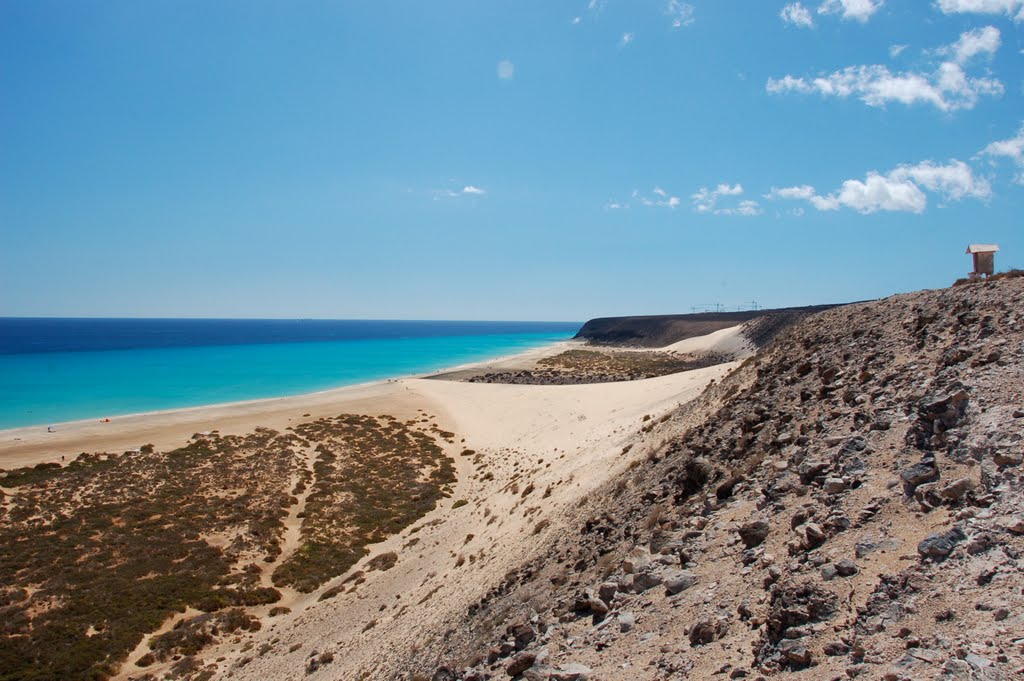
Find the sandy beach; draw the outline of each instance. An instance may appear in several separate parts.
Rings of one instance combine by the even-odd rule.
[[[338,414],[343,411],[368,414],[385,413],[400,417],[414,413],[419,408],[439,411],[420,390],[418,379],[443,375],[455,377],[464,372],[471,373],[534,365],[537,360],[579,345],[576,341],[564,341],[525,352],[406,378],[386,380],[294,396],[238,402],[110,417],[108,421],[93,419],[56,424],[52,433],[44,425],[0,430],[0,468],[9,469],[49,462],[69,461],[82,452],[121,452],[152,444],[159,450],[181,446],[193,433],[217,430],[224,434],[249,432],[256,426],[281,429],[303,420]]]

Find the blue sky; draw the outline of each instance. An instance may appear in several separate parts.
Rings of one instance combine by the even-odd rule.
[[[856,300],[948,284],[970,270],[967,242],[998,242],[997,268],[1024,267],[1024,105],[1024,0],[691,0],[598,0],[498,2],[175,2],[6,0],[0,14],[0,315],[508,319],[583,319],[603,315],[685,312],[705,304],[780,306]]]

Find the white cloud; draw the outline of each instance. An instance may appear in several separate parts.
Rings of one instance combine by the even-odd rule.
[[[773,199],[783,199],[790,200],[799,199],[808,200],[815,195],[815,191],[814,186],[805,185],[783,188],[778,188],[772,187],[771,191],[764,198]]]
[[[936,6],[943,14],[968,13],[995,14],[1004,14],[1013,18],[1016,22],[1024,21],[1024,0],[937,0]]]
[[[1014,178],[1014,183],[1024,185],[1024,122],[1015,136],[1004,140],[995,141],[987,145],[979,154],[997,158],[1009,158],[1016,164],[1018,171]]]
[[[655,186],[652,190],[650,195],[642,193],[638,189],[634,189],[631,194],[631,199],[641,205],[649,207],[657,207],[673,209],[677,208],[681,203],[680,197],[671,194],[659,186]],[[630,203],[613,200],[606,203],[605,208],[610,210],[621,209],[625,209],[630,207]]]
[[[975,56],[981,54],[992,57],[999,48],[1001,43],[1000,31],[992,25],[965,32],[960,37],[955,44],[942,49],[942,53],[952,55],[957,63],[963,65]]]
[[[784,6],[780,13],[783,22],[800,27],[808,28],[813,27],[813,19],[810,11],[799,2],[793,2]]]
[[[620,45],[624,47],[630,44],[634,40],[635,34],[631,32],[625,32],[622,36],[620,41]]]
[[[981,153],[986,155],[1009,158],[1019,165],[1024,165],[1024,122],[1015,137],[992,142],[985,147]]]
[[[991,188],[987,180],[975,176],[971,168],[964,162],[952,159],[947,165],[940,165],[927,161],[913,165],[902,165],[885,174],[870,170],[864,180],[851,179],[844,181],[838,191],[820,196],[812,186],[806,185],[772,189],[765,197],[771,200],[804,200],[820,211],[831,211],[846,207],[866,215],[880,211],[922,213],[928,204],[925,190],[939,195],[945,200],[958,201],[966,197],[984,199],[991,197]]]
[[[763,212],[758,202],[753,200],[740,200],[736,206],[719,207],[719,199],[723,197],[738,196],[742,195],[744,190],[741,184],[730,185],[722,182],[713,189],[702,187],[690,197],[697,212],[707,214],[741,216],[754,216],[759,215]]]
[[[964,70],[965,62],[980,54],[991,55],[999,48],[1000,37],[997,29],[987,27],[979,30],[964,32],[956,43],[931,52],[951,56],[950,60],[940,62],[932,72],[893,72],[883,65],[858,65],[810,78],[788,76],[768,79],[765,90],[773,94],[793,92],[804,93],[817,92],[823,96],[845,98],[854,96],[870,106],[881,107],[892,101],[908,105],[919,103],[930,104],[943,111],[952,111],[973,108],[982,96],[997,96],[1005,92],[1002,83],[996,79],[985,76],[969,77]]]
[[[898,57],[901,53],[907,49],[908,45],[904,44],[895,44],[890,47],[888,51],[890,58],[894,58]]]
[[[505,59],[498,62],[497,67],[497,74],[500,79],[509,80],[513,78],[515,74],[515,66],[510,60]]]
[[[689,26],[693,24],[695,20],[695,9],[692,4],[678,0],[669,0],[666,12],[670,17],[674,28]]]
[[[486,194],[487,190],[474,185],[465,185],[460,189],[455,189],[449,188],[431,191],[434,200],[449,199],[454,199],[466,196],[481,196]]]
[[[580,24],[582,20],[580,16],[574,16],[570,21],[571,25],[576,25]]]
[[[841,12],[844,20],[852,19],[863,23],[868,21],[872,15],[882,7],[884,0],[825,0],[818,8],[818,14],[830,14]]]
[[[958,201],[966,197],[984,199],[991,197],[991,186],[986,179],[975,176],[971,168],[964,162],[952,158],[947,165],[937,165],[931,161],[925,161],[912,166],[904,165],[898,167],[890,173],[889,177],[895,180],[908,180],[929,191],[938,193],[947,200]]]

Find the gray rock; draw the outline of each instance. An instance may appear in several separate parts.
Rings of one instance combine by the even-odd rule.
[[[673,571],[666,575],[664,583],[669,594],[674,595],[679,593],[693,586],[698,581],[697,576],[687,570]]]
[[[835,568],[840,576],[847,577],[855,575],[859,572],[859,569],[855,563],[849,558],[845,558],[835,563]]]
[[[627,633],[635,626],[635,615],[631,612],[620,612],[617,617],[619,624],[620,632]]]
[[[925,461],[905,468],[900,474],[901,479],[904,481],[908,494],[912,493],[916,487],[922,484],[935,481],[939,479],[939,471],[932,461]]]
[[[662,577],[656,573],[648,572],[642,572],[633,576],[632,588],[634,592],[641,593],[657,586],[663,583]]]
[[[954,528],[944,533],[933,533],[920,542],[918,546],[918,551],[922,558],[930,558],[938,560],[942,560],[948,556],[958,544],[966,538],[963,532],[958,528]]]
[[[838,494],[846,490],[846,482],[841,478],[831,477],[825,480],[823,487],[824,491],[829,494]]]
[[[825,581],[830,581],[836,578],[838,574],[838,570],[836,569],[835,565],[831,564],[827,564],[822,566],[820,570],[820,574]]]
[[[964,477],[956,480],[943,487],[939,491],[939,495],[948,500],[958,500],[967,493],[976,489],[978,483],[973,479]]]

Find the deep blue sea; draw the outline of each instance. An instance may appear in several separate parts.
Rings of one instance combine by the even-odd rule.
[[[435,370],[506,355],[571,338],[580,327],[578,322],[471,322],[447,321],[95,319],[52,319],[0,318],[0,429],[253,399],[286,396]]]

